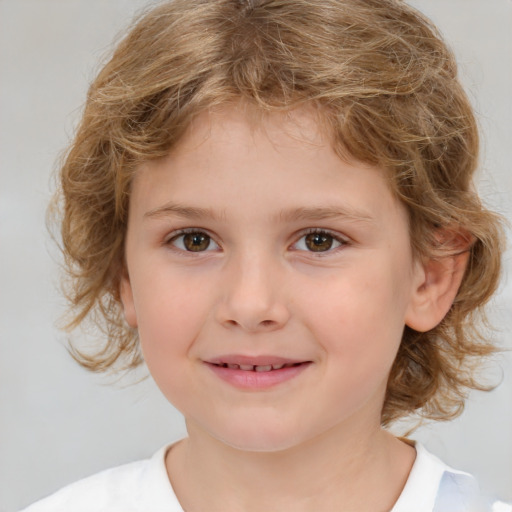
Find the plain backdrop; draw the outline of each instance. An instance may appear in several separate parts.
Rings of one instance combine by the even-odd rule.
[[[136,385],[86,373],[70,358],[65,349],[65,337],[54,325],[65,306],[58,290],[58,255],[45,227],[45,209],[53,188],[51,177],[59,153],[69,140],[78,119],[88,85],[115,37],[148,0],[0,0],[0,441],[0,512],[12,512],[70,482],[104,468],[151,455],[161,445],[185,435],[183,418],[166,402],[150,379]],[[461,75],[476,109],[483,134],[483,153],[478,185],[486,203],[511,218],[512,206],[512,173],[510,168],[512,139],[512,2],[508,0],[414,0],[414,4],[435,20],[459,58]],[[463,416],[451,423],[423,427],[413,435],[452,466],[475,473],[484,488],[504,499],[512,500],[512,360],[508,353],[488,373],[502,383],[493,393],[472,393]],[[494,335],[503,346],[512,348],[512,285],[507,278],[512,268],[510,253],[506,254],[504,283],[490,310],[499,331]]]

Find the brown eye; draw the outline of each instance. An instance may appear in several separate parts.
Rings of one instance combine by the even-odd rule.
[[[179,234],[170,239],[168,243],[181,251],[190,252],[203,252],[207,251],[218,250],[219,246],[215,243],[209,235],[201,231],[192,231]]]
[[[305,234],[299,238],[295,244],[293,244],[292,249],[312,253],[334,253],[336,249],[337,249],[348,244],[349,243],[342,238],[323,230],[313,230],[310,232]]]
[[[183,245],[187,251],[197,252],[204,251],[209,248],[210,242],[210,237],[203,233],[197,232],[199,233],[188,233],[183,236]]]
[[[310,251],[317,252],[329,251],[332,247],[334,242],[334,238],[329,234],[325,233],[317,232],[319,233],[312,233],[305,236],[305,245]]]

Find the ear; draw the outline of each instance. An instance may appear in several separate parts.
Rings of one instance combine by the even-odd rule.
[[[132,288],[128,272],[126,268],[122,272],[119,288],[119,292],[122,305],[123,305],[124,315],[127,322],[130,327],[135,328],[138,326],[133,294]]]
[[[443,319],[452,305],[462,281],[470,254],[470,236],[460,235],[454,237],[452,231],[449,242],[445,243],[447,232],[436,235],[442,249],[439,254],[423,262],[417,262],[411,301],[408,307],[405,320],[407,326],[419,332],[425,332],[437,326]]]

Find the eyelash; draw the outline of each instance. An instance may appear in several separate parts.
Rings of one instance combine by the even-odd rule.
[[[174,242],[188,234],[192,234],[205,235],[210,241],[208,248],[212,242],[218,246],[214,239],[208,232],[203,229],[197,228],[186,228],[175,232],[170,235],[164,242],[165,245],[170,247],[181,254],[185,254],[188,256],[192,256],[195,254],[202,252],[212,252],[212,250],[200,251],[188,251],[188,250],[176,247],[173,243]]]
[[[212,241],[218,248],[219,244],[214,239],[206,230],[198,228],[186,228],[172,233],[164,242],[165,245],[180,253],[188,256],[192,256],[198,253],[213,252],[212,249],[208,250]],[[342,237],[338,234],[325,229],[311,228],[301,232],[298,238],[290,247],[296,246],[300,241],[309,235],[323,235],[332,239],[333,243],[339,244],[336,247],[332,248],[331,247],[324,251],[315,251],[304,249],[295,249],[293,250],[306,252],[312,254],[316,257],[324,257],[334,253],[351,243],[347,239]],[[182,248],[177,247],[172,243],[188,234],[192,234],[205,235],[210,240],[206,250],[202,251],[192,251]]]
[[[325,229],[314,228],[310,228],[302,232],[297,240],[293,245],[297,245],[301,240],[311,234],[316,235],[324,235],[331,238],[334,243],[340,244],[333,248],[329,248],[325,251],[309,251],[305,250],[303,251],[314,255],[316,257],[325,257],[337,252],[349,244],[349,240],[343,237],[338,234]]]

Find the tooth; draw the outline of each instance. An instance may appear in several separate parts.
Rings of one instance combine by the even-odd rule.
[[[261,366],[255,366],[255,371],[260,372],[267,372],[272,370],[272,365],[263,365]]]
[[[282,364],[278,364],[276,365],[272,365],[272,369],[274,370],[278,370],[284,367],[286,365]]]
[[[255,368],[254,367],[253,365],[241,365],[243,364],[239,365],[240,369],[243,370],[247,371],[251,371]]]
[[[240,368],[239,365],[235,364],[227,364],[227,367],[230,369],[238,369]]]

